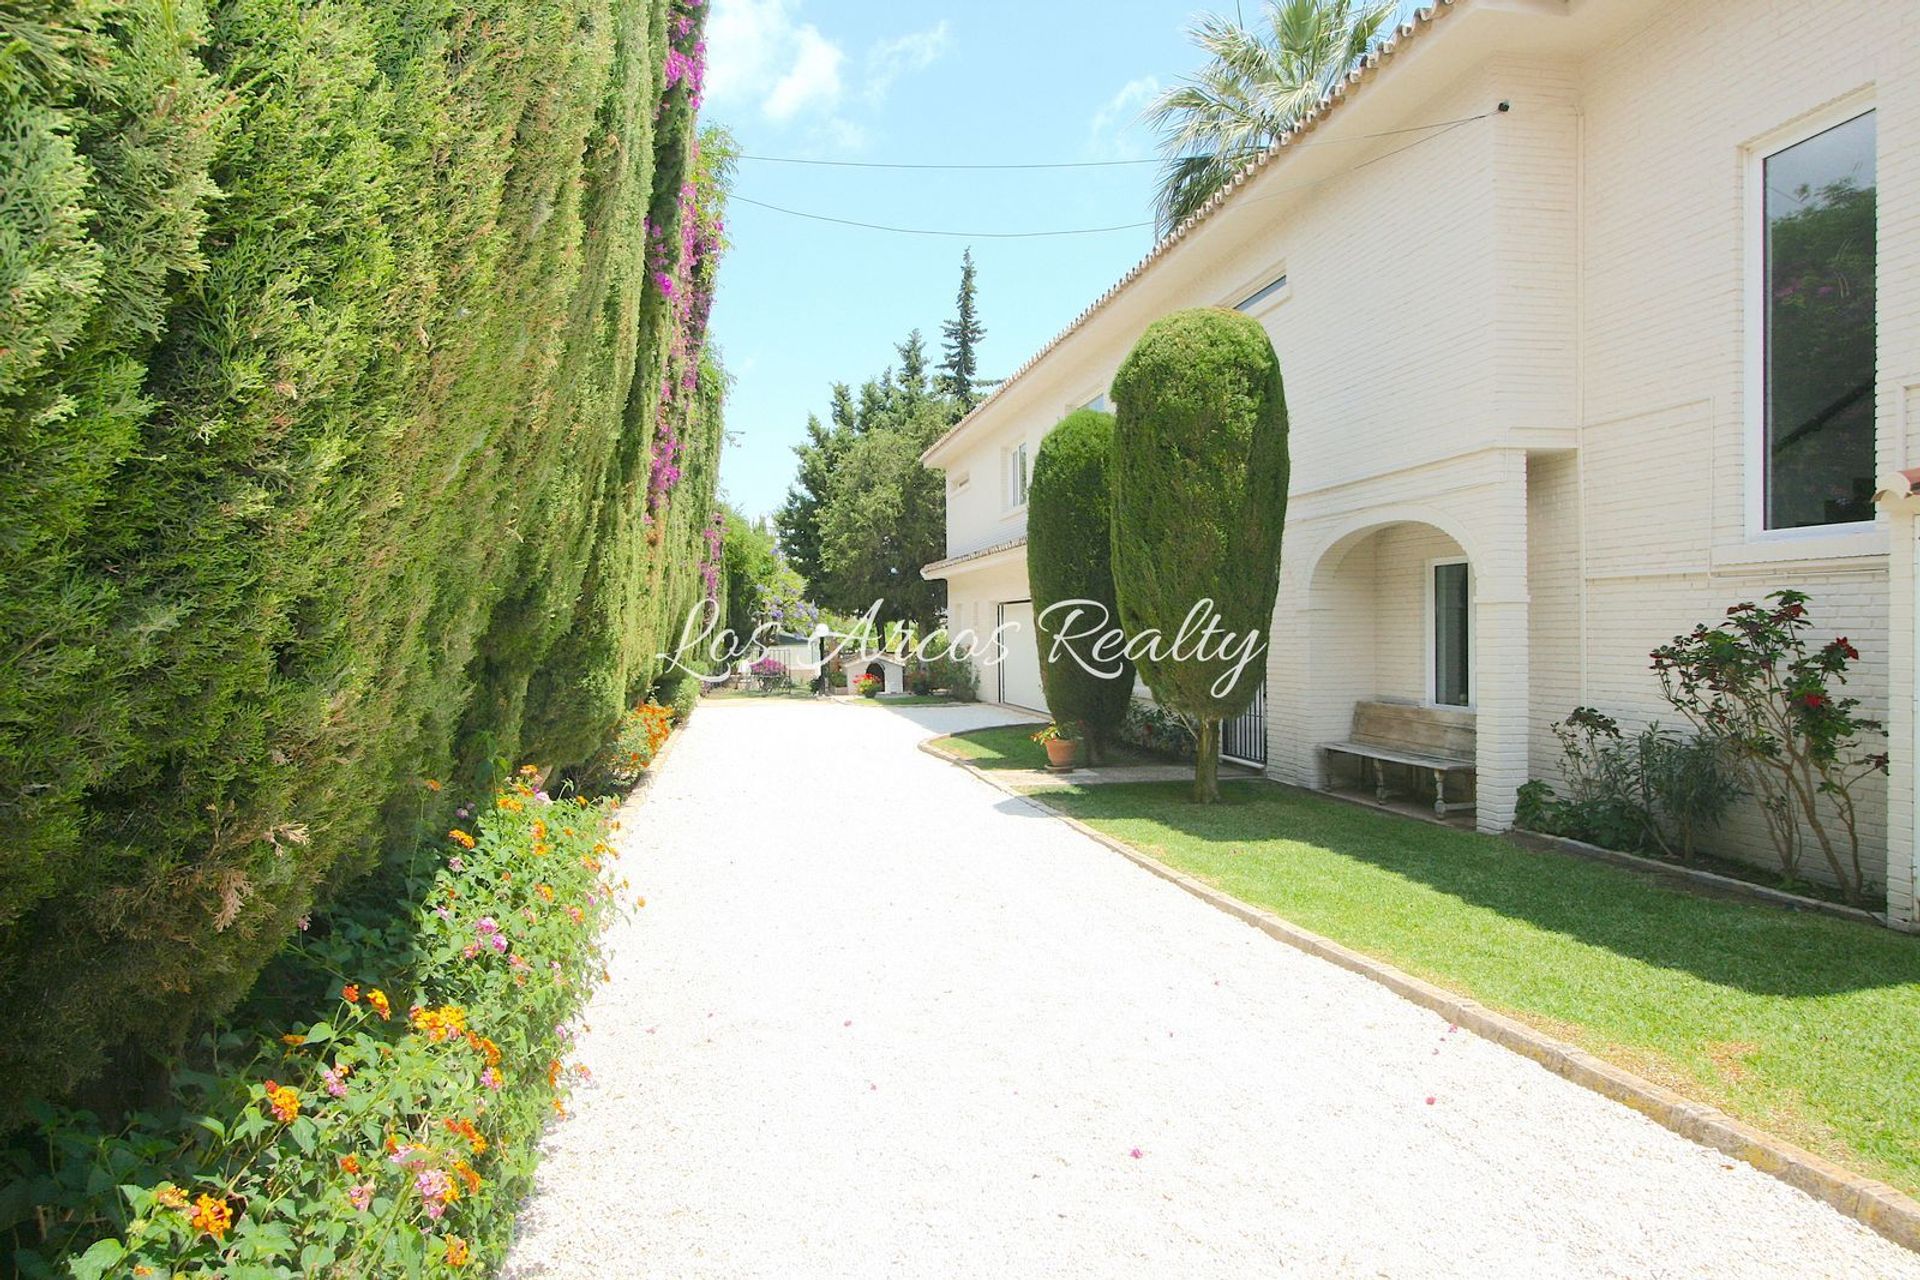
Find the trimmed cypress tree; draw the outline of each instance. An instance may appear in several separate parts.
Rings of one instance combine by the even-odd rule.
[[[1087,600],[1105,609],[1104,629],[1119,627],[1112,561],[1110,467],[1115,421],[1112,415],[1083,408],[1069,415],[1043,438],[1034,463],[1029,495],[1027,559],[1047,707],[1056,722],[1079,725],[1090,763],[1099,763],[1126,713],[1135,679],[1133,664],[1121,657],[1112,676],[1095,674],[1088,665],[1104,670],[1109,664],[1094,651],[1095,637],[1082,637],[1094,619],[1086,617],[1067,626],[1072,652],[1053,653],[1060,624],[1069,622],[1074,609],[1050,617],[1049,607],[1063,601]]]
[[[1280,365],[1264,329],[1250,317],[1217,307],[1176,312],[1151,325],[1120,368],[1113,387],[1118,409],[1113,458],[1113,570],[1122,626],[1131,637],[1153,629],[1166,639],[1160,656],[1138,655],[1140,674],[1162,703],[1194,723],[1198,740],[1195,800],[1217,800],[1219,725],[1246,708],[1260,684],[1261,664],[1256,660],[1227,686],[1232,658],[1167,652],[1192,609],[1210,599],[1219,630],[1239,638],[1256,631],[1263,652],[1276,597],[1289,473],[1287,416]]]
[[[0,805],[9,822],[0,859],[0,1123],[98,1073],[112,1050],[125,1078],[245,992],[273,952],[356,877],[445,821],[495,756],[565,765],[657,674],[656,655],[693,592],[719,446],[718,370],[668,384],[665,371],[692,369],[703,316],[668,321],[666,288],[709,293],[713,244],[669,233],[689,176],[703,5],[689,0],[564,0],[443,6],[407,0],[316,7],[297,0],[130,0],[117,4],[1,1],[0,118],[0,185],[10,201],[0,240],[0,496]],[[662,420],[677,432],[679,487],[648,486]]]

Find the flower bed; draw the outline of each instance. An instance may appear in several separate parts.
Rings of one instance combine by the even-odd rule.
[[[525,769],[470,826],[448,831],[440,855],[408,877],[414,906],[380,928],[344,919],[302,945],[304,962],[334,975],[338,994],[314,1021],[220,1036],[201,1068],[176,1072],[170,1105],[138,1116],[123,1133],[104,1137],[86,1112],[42,1111],[50,1159],[32,1191],[53,1223],[45,1258],[29,1258],[24,1273],[54,1275],[65,1252],[74,1276],[251,1277],[418,1275],[491,1270],[505,1251],[517,1203],[531,1187],[538,1134],[549,1114],[561,1113],[576,1070],[565,1065],[575,1019],[602,967],[599,936],[620,910],[611,874],[610,803],[549,799]]]

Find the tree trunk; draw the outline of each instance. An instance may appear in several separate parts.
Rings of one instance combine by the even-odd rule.
[[[1201,719],[1197,739],[1196,773],[1193,797],[1197,803],[1210,804],[1219,799],[1218,776],[1220,723],[1216,718]]]

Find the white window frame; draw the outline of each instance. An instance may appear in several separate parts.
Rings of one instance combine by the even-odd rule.
[[[1782,529],[1767,528],[1767,479],[1770,462],[1766,434],[1767,269],[1766,246],[1765,171],[1767,159],[1822,133],[1878,109],[1874,92],[1869,88],[1852,93],[1747,144],[1743,158],[1745,193],[1743,215],[1744,259],[1743,411],[1744,421],[1744,524],[1748,542],[1790,542],[1872,534],[1885,520],[1880,511],[1870,520]],[[1877,428],[1878,372],[1876,368],[1876,428],[1874,469],[1878,470],[1879,441]],[[1879,133],[1876,119],[1876,158],[1879,150]]]
[[[1226,307],[1262,319],[1291,298],[1291,280],[1286,264],[1276,263],[1250,279],[1233,293]]]
[[[1424,599],[1425,702],[1428,707],[1472,711],[1477,708],[1477,665],[1478,649],[1475,601],[1476,577],[1470,560],[1465,555],[1431,558],[1425,564]],[[1465,706],[1437,702],[1438,685],[1437,618],[1435,580],[1437,567],[1454,564],[1465,565],[1467,569],[1466,593],[1467,623],[1467,702]]]
[[[1027,441],[1023,440],[1002,450],[1003,503],[1006,514],[1013,515],[1025,510],[1031,482],[1031,466]]]

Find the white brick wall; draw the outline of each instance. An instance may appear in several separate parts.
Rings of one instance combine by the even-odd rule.
[[[1404,137],[1299,152],[1274,167],[1113,299],[994,404],[952,469],[970,471],[969,491],[950,504],[950,550],[963,553],[1018,534],[1022,520],[1002,518],[999,449],[1039,434],[1106,383],[1144,325],[1174,307],[1232,302],[1285,267],[1291,296],[1263,317],[1283,360],[1293,424],[1294,488],[1270,665],[1270,771],[1292,782],[1318,781],[1314,743],[1342,735],[1357,697],[1425,695],[1424,582],[1395,588],[1437,546],[1458,541],[1475,560],[1483,825],[1500,825],[1519,781],[1558,768],[1548,724],[1585,702],[1633,723],[1673,719],[1646,664],[1649,648],[1736,603],[1788,585],[1809,592],[1822,634],[1847,634],[1867,657],[1852,691],[1892,724],[1892,814],[1871,787],[1862,813],[1874,878],[1885,878],[1894,915],[1914,914],[1914,614],[1911,521],[1864,536],[1767,539],[1748,532],[1746,174],[1752,148],[1826,104],[1869,89],[1878,115],[1880,466],[1920,465],[1920,3],[1909,0],[1666,0],[1609,25],[1620,6],[1465,6],[1342,111],[1379,130],[1459,118],[1509,100],[1513,109],[1406,146]],[[1729,825],[1719,851],[1767,862],[1770,848],[1750,818]],[[1024,586],[955,583],[955,604],[1024,595]]]

